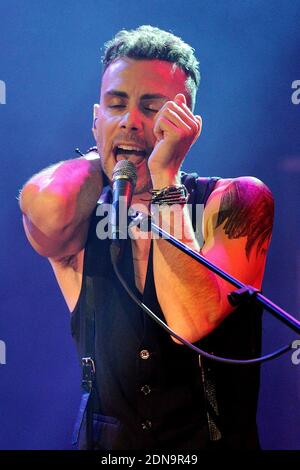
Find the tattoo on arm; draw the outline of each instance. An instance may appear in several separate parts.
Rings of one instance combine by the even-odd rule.
[[[265,251],[271,236],[273,223],[274,211],[273,197],[269,189],[264,185],[253,185],[245,182],[237,181],[233,181],[225,190],[221,198],[220,206],[216,224],[216,228],[224,223],[224,230],[229,239],[234,239],[247,236],[246,251],[246,255],[248,260],[253,247],[257,242],[256,256]]]

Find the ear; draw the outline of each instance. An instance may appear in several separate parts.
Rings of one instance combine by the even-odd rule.
[[[96,139],[96,123],[98,118],[99,104],[94,104],[93,109],[93,120],[92,131],[95,141]]]

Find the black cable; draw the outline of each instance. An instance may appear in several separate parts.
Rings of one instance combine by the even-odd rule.
[[[177,339],[189,348],[201,355],[214,361],[219,362],[230,364],[242,365],[249,365],[257,363],[262,363],[275,358],[292,349],[292,343],[284,346],[277,350],[272,353],[259,357],[251,359],[245,360],[239,360],[221,357],[210,354],[207,352],[200,349],[191,343],[186,340],[182,338],[177,334],[158,317],[142,302],[138,299],[132,290],[131,290],[122,276],[118,268],[115,253],[113,253],[115,246],[114,248],[113,243],[110,248],[111,252],[112,264],[116,275],[122,285],[128,294],[140,308],[141,308],[157,323],[166,331],[172,336]]]

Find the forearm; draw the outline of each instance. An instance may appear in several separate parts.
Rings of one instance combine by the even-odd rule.
[[[71,225],[75,227],[87,220],[95,206],[102,188],[102,178],[100,164],[100,159],[95,155],[94,159],[90,156],[61,162],[50,167],[33,176],[25,185],[20,194],[20,206],[22,211],[29,220],[41,229],[43,225],[47,226],[47,232],[52,229],[60,231],[63,228]]]
[[[200,264],[163,239],[154,239],[154,260],[153,258],[155,286],[159,302],[166,319],[171,328],[186,339],[193,342],[204,336],[214,329],[220,318],[220,312],[223,308],[223,300],[221,296],[220,282],[216,275]],[[167,232],[171,234],[197,252],[200,252],[200,247],[194,233],[188,207],[177,205],[175,206],[160,206],[158,224]],[[180,176],[152,176],[153,188],[159,188],[180,183]]]
[[[214,274],[165,240],[154,240],[154,273],[155,283],[158,299],[168,324],[174,331],[190,341],[194,342],[207,334],[214,329],[220,313],[222,302],[218,280]],[[160,225],[183,242],[196,251],[201,251],[195,238],[187,207],[177,209],[175,217],[168,218],[168,206],[161,209]]]

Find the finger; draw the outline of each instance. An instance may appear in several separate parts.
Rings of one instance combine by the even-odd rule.
[[[164,117],[162,116],[160,120],[156,122],[156,123],[153,129],[153,132],[158,141],[162,139],[163,137],[164,132],[177,133],[179,132],[178,127],[174,125],[174,124]]]
[[[199,132],[203,131],[202,130],[202,119],[200,115],[195,115],[195,119],[197,120],[199,127]]]
[[[191,121],[192,122],[186,122],[178,113],[173,110],[169,108],[167,108],[161,116],[169,120],[176,128],[180,129],[185,132],[183,133],[190,134],[195,132],[195,130],[197,131],[196,123]]]
[[[199,128],[195,136],[191,145],[193,145],[196,141],[200,135],[202,130],[202,120],[201,116],[197,115],[194,117],[196,118],[199,125]]]
[[[187,106],[186,99],[177,101],[175,101],[181,109],[183,109],[190,118],[194,120],[195,118],[195,116],[188,105]],[[183,96],[185,98],[185,96],[181,94],[175,96]]]
[[[198,122],[195,118],[195,116],[187,105],[186,102],[185,96],[182,94],[180,94],[175,96],[175,98],[179,96],[182,97],[184,97],[184,101],[180,99],[179,101],[169,102],[171,103],[175,103],[175,106],[179,113],[179,110],[183,111],[192,121],[197,123],[197,130],[198,128]]]
[[[194,132],[198,132],[199,128],[199,123],[195,118],[195,116],[191,113],[188,114],[185,109],[181,108],[178,104],[173,101],[170,101],[166,103],[165,104],[155,118],[155,120],[157,120],[163,115],[169,111],[167,110],[172,110],[175,114],[179,116],[179,118],[191,128]]]
[[[179,105],[182,104],[186,104],[186,98],[184,94],[182,93],[180,93],[175,96],[174,101],[178,103]]]

